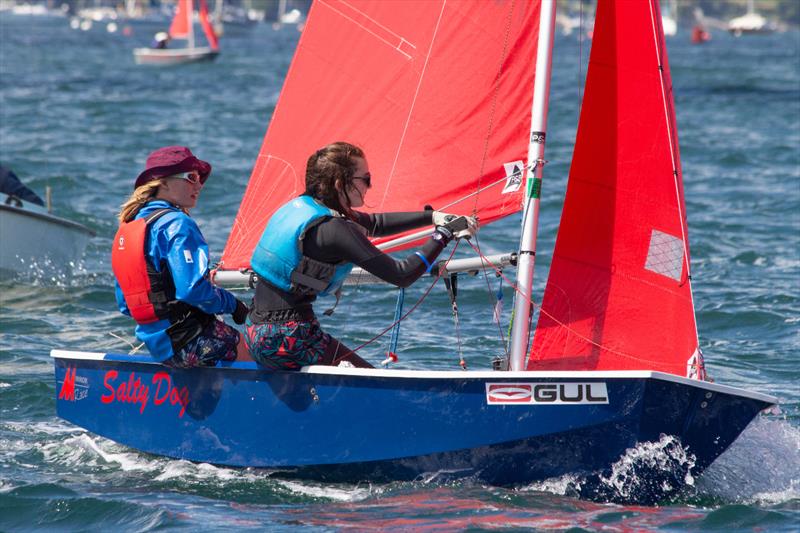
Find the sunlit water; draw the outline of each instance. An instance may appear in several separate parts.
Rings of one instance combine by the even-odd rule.
[[[438,531],[468,528],[485,529],[685,530],[694,529],[796,531],[800,522],[800,368],[797,364],[800,318],[800,39],[798,32],[738,39],[719,33],[705,46],[692,46],[685,32],[668,41],[676,98],[690,232],[698,326],[710,373],[717,381],[781,397],[781,413],[758,418],[716,463],[698,478],[683,478],[688,487],[674,500],[652,507],[599,503],[582,497],[589,483],[599,484],[611,500],[637,488],[641,466],[673,464],[679,477],[693,458],[668,438],[627,451],[607,478],[591,480],[568,476],[510,490],[435,475],[413,482],[381,484],[322,484],[281,477],[270,471],[222,468],[144,455],[84,431],[55,418],[51,348],[128,352],[133,341],[130,321],[115,311],[108,255],[117,211],[149,151],[160,145],[185,144],[215,167],[195,214],[216,257],[221,252],[299,35],[293,28],[228,28],[218,62],[163,70],[134,66],[131,48],[146,44],[159,26],[133,25],[131,37],[97,27],[87,32],[71,30],[65,18],[15,17],[4,12],[0,16],[0,158],[39,193],[52,186],[56,213],[89,225],[97,233],[83,259],[66,274],[50,265],[32,265],[18,280],[0,282],[0,529],[200,528],[309,529],[322,531],[374,527]],[[403,326],[399,367],[455,369],[461,352],[471,368],[488,367],[491,357],[502,351],[484,278],[460,282],[460,335],[455,334],[445,291],[438,286]],[[578,77],[584,73],[590,43],[560,36],[556,43],[536,288],[540,296],[559,219],[579,105]],[[392,322],[395,292],[363,286],[347,298],[324,326],[355,347]],[[515,247],[517,217],[481,231],[483,252],[509,251]],[[382,339],[362,352],[376,363],[389,341]],[[407,302],[416,301],[427,287],[425,280],[409,291]],[[490,278],[489,289],[496,292],[498,279]]]

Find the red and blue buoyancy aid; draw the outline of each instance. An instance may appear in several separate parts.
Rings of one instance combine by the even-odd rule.
[[[165,208],[154,211],[145,217],[121,224],[115,236],[111,255],[112,269],[128,306],[131,315],[138,324],[146,324],[170,317],[162,275],[156,271],[144,252],[148,226],[159,218],[172,210]]]
[[[175,286],[169,269],[163,263],[160,273],[145,252],[146,243],[149,226],[162,216],[175,210],[168,208],[154,210],[146,216],[120,225],[114,240],[112,251],[112,269],[131,315],[138,324],[149,324],[162,320],[168,320],[171,325],[166,331],[174,352],[177,351],[201,332],[204,325],[214,319],[213,315],[204,312],[200,309],[175,298]]]

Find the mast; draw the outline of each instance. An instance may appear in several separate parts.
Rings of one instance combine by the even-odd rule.
[[[526,189],[522,220],[522,226],[517,273],[517,286],[519,293],[515,299],[514,318],[511,336],[510,355],[510,370],[517,371],[524,369],[530,331],[531,301],[539,214],[541,185],[543,176],[543,164],[552,61],[553,38],[555,25],[555,0],[542,0],[541,4],[540,27],[537,51],[528,160],[526,168]]]
[[[188,25],[188,48],[193,49],[195,46],[194,32],[193,28],[194,14],[193,15],[194,9],[193,0],[187,0],[187,14],[186,14]]]

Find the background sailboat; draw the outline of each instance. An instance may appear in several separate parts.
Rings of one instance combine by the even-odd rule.
[[[134,48],[134,58],[137,64],[165,65],[214,60],[219,53],[219,47],[218,40],[208,16],[208,10],[206,0],[199,0],[199,20],[209,46],[201,47],[196,46],[193,20],[194,14],[193,0],[179,0],[174,17],[168,32],[171,40],[185,40],[187,43],[186,47],[176,48]]]
[[[556,256],[553,281],[542,308],[544,338],[528,358],[527,314],[530,309],[536,216],[541,190],[549,78],[555,13],[554,2],[405,2],[402,11],[385,2],[324,1],[314,5],[224,253],[222,266],[234,273],[247,266],[249,254],[274,207],[303,190],[302,165],[310,152],[333,139],[344,138],[364,145],[379,185],[373,191],[376,210],[420,208],[423,202],[455,212],[477,212],[485,225],[525,206],[514,336],[509,371],[408,371],[311,367],[299,372],[264,372],[251,363],[232,363],[216,369],[173,370],[151,363],[148,357],[54,351],[58,415],[97,433],[147,452],[218,464],[293,468],[297,474],[334,479],[411,479],[432,471],[473,477],[493,483],[522,483],[569,473],[605,472],[632,447],[647,441],[678,449],[692,458],[646,473],[652,483],[630,497],[647,502],[685,484],[687,471],[697,475],[722,453],[755,416],[777,400],[769,396],[704,381],[690,300],[688,242],[669,74],[657,2],[600,2],[576,156]],[[663,331],[676,331],[677,340],[661,347],[644,339],[654,317]],[[597,299],[581,293],[580,268],[600,272]],[[573,256],[582,226],[600,233],[585,257]],[[627,339],[623,319],[664,304],[664,313],[644,312]],[[564,300],[550,301],[562,280],[570,285]],[[627,194],[633,202],[634,219],[627,219],[622,206]],[[658,201],[666,204],[651,215],[646,208]],[[597,192],[597,205],[586,198]],[[401,247],[409,241],[383,243]]]

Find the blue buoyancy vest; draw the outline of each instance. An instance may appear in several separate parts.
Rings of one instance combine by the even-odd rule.
[[[260,278],[287,292],[316,294],[324,296],[336,292],[341,286],[353,267],[352,263],[333,264],[320,262],[303,255],[302,250],[302,239],[310,228],[329,218],[341,215],[337,212],[319,203],[309,196],[303,195],[289,201],[276,211],[270,219],[254,251],[251,261],[251,267]]]

